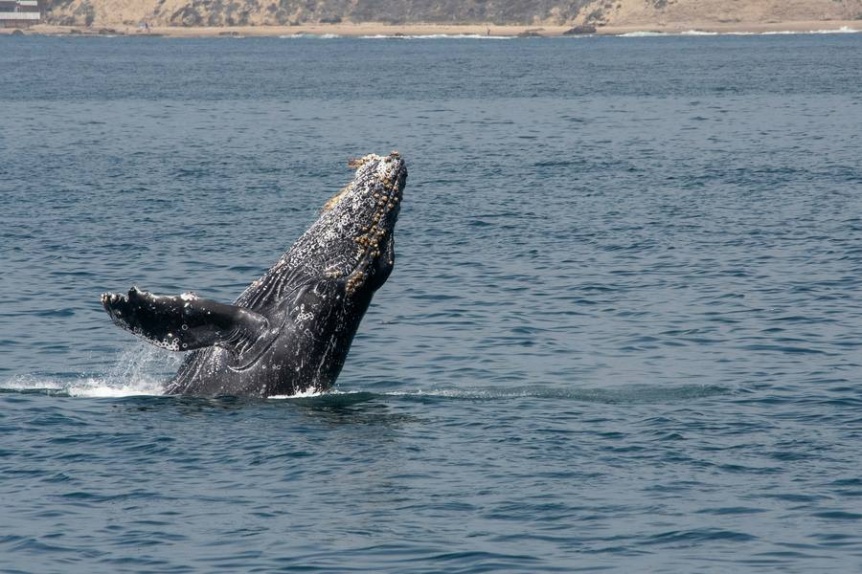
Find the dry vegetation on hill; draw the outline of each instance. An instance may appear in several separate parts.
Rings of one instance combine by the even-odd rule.
[[[506,0],[48,0],[48,20],[51,24],[86,26],[135,26],[142,22],[155,26],[285,26],[315,23],[378,22],[396,24],[422,23],[437,24],[458,24],[573,25],[586,23],[600,26],[661,25],[690,22],[705,23],[755,23],[862,19],[862,0]]]

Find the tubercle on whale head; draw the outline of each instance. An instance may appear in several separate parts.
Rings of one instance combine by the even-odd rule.
[[[400,205],[407,176],[406,164],[397,151],[385,156],[371,154],[350,161],[348,165],[356,170],[353,180],[324,205],[319,222],[338,238],[337,263],[328,267],[327,275],[331,278],[344,278],[347,291],[350,295],[363,286],[369,286],[374,290],[384,283],[394,264],[394,229],[400,209]]]
[[[325,203],[321,211],[324,213],[333,209],[340,204],[343,199],[350,195],[359,195],[367,198],[368,192],[379,193],[374,187],[366,184],[382,183],[386,191],[396,191],[398,195],[397,201],[400,201],[407,174],[405,164],[399,152],[393,151],[386,157],[371,154],[358,158],[351,158],[348,162],[348,167],[356,171],[355,178]],[[366,183],[365,187],[356,188],[358,183]],[[399,186],[398,178],[402,179]]]

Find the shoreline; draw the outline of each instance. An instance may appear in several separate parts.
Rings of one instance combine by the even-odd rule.
[[[529,37],[562,37],[572,26],[541,26],[474,24],[449,25],[431,24],[344,23],[340,24],[306,24],[290,26],[179,27],[152,26],[145,30],[127,25],[65,26],[38,24],[24,29],[0,28],[0,34],[12,34],[19,30],[27,35],[72,36],[116,35],[182,38],[239,37],[289,37],[293,36],[390,38],[407,37],[456,37],[460,36],[502,38]],[[810,20],[804,21],[737,23],[694,22],[672,22],[660,24],[632,24],[598,27],[594,34],[581,34],[589,36],[660,35],[709,35],[805,33],[846,33],[862,32],[862,20]]]

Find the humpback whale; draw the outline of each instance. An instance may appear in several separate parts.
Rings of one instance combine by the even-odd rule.
[[[166,394],[264,397],[325,390],[332,386],[342,369],[355,334],[375,292],[385,283],[395,265],[394,230],[407,177],[406,163],[396,151],[386,157],[370,154],[349,163],[356,170],[353,180],[325,204],[318,219],[266,273],[250,285],[231,305],[206,299],[189,292],[174,296],[160,296],[132,287],[126,295],[104,293],[100,301],[115,324],[160,347],[188,354],[165,390]]]

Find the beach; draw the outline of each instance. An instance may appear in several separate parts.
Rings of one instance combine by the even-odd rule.
[[[145,28],[123,25],[85,26],[63,26],[40,24],[22,30],[26,34],[55,35],[128,35],[190,38],[227,36],[258,37],[318,36],[327,37],[394,37],[483,36],[504,38],[521,37],[559,37],[573,28],[569,25],[539,25],[535,26],[515,25],[469,24],[447,25],[429,24],[343,23],[333,24],[303,24],[291,26],[250,26],[210,27],[152,26]],[[771,34],[775,33],[850,32],[862,32],[862,20],[808,20],[802,21],[733,23],[724,23],[695,21],[633,24],[597,27],[594,35],[661,34]],[[0,34],[14,33],[16,29],[0,29]]]

